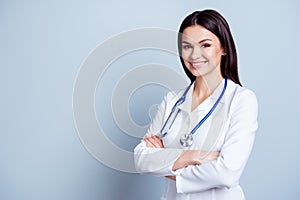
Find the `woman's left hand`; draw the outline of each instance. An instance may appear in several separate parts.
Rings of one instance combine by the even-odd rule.
[[[162,141],[158,136],[154,135],[150,136],[148,136],[144,138],[145,143],[146,141],[146,146],[150,148],[164,148],[163,142]]]

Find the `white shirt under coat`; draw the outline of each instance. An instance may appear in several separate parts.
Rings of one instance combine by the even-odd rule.
[[[241,200],[245,199],[243,192],[239,184],[239,180],[250,154],[258,125],[257,120],[258,108],[256,96],[252,91],[241,86],[228,79],[227,88],[222,99],[213,113],[196,132],[194,135],[194,142],[192,146],[185,149],[198,149],[210,151],[220,151],[220,155],[218,159],[204,164],[189,166],[172,172],[172,166],[184,149],[180,144],[179,140],[182,135],[191,131],[200,120],[205,116],[219,96],[224,86],[224,78],[212,95],[191,112],[192,96],[194,85],[192,85],[187,94],[185,102],[179,106],[181,111],[174,122],[168,134],[162,139],[164,144],[165,148],[147,148],[143,140],[136,147],[134,151],[135,157],[135,165],[138,172],[162,177],[170,175],[176,175],[176,181],[166,179],[166,184],[162,200]],[[182,96],[184,89],[178,92],[169,92],[161,103],[155,116],[148,130],[146,135],[158,134],[177,100]]]

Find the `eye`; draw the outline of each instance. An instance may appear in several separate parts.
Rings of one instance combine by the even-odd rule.
[[[182,48],[185,49],[194,48],[190,45],[183,45]]]
[[[211,44],[205,43],[204,42],[201,46],[201,47],[206,48],[211,46]]]

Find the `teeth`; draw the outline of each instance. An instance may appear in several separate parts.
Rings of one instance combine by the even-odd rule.
[[[198,62],[192,63],[193,65],[197,65],[205,63],[207,61],[202,61]]]
[[[206,63],[206,61],[199,61],[201,62],[191,63],[193,66],[200,66],[202,64]]]

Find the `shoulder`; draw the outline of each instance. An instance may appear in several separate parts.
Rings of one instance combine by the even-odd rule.
[[[183,94],[187,87],[184,88],[176,90],[172,90],[167,93],[164,98],[166,100],[164,101],[171,102],[175,101],[176,102]]]
[[[226,101],[229,102],[230,106],[232,111],[243,108],[243,109],[247,108],[247,110],[252,110],[253,112],[257,112],[258,107],[258,103],[256,95],[254,91],[245,87],[243,87],[237,84],[230,80],[228,80],[228,92],[226,96]]]
[[[182,89],[175,90],[171,90],[166,93],[163,98],[163,99],[158,107],[158,109],[163,110],[166,112],[167,111],[170,109],[183,94],[186,88],[182,88]]]
[[[245,87],[243,87],[237,84],[231,80],[228,80],[228,96],[235,99],[240,99],[244,100],[248,99],[254,101],[254,100],[257,101],[257,99],[256,95],[254,91]]]

